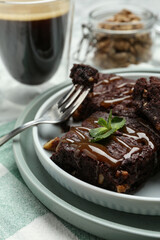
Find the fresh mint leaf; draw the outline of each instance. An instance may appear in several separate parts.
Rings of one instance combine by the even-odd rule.
[[[112,117],[112,110],[110,110],[109,116],[107,122],[107,128],[110,129],[111,129],[111,125]]]
[[[105,133],[101,135],[97,136],[92,139],[91,138],[91,142],[98,142],[99,141],[107,138],[117,130],[115,129],[111,129],[109,130]]]
[[[114,117],[111,122],[111,128],[117,129],[117,130],[121,128],[125,125],[126,121],[124,118]]]
[[[126,121],[124,118],[121,118],[116,116],[112,118],[112,110],[111,110],[108,117],[107,122],[105,119],[101,118],[98,119],[98,124],[102,127],[91,129],[89,132],[91,136],[92,137],[91,142],[95,142],[99,141],[108,137],[119,129],[123,127],[125,125]]]
[[[103,127],[108,128],[107,123],[107,121],[103,118],[99,118],[98,120],[98,124]]]
[[[100,128],[91,129],[90,132],[90,134],[93,138],[98,136],[99,135],[105,134],[104,133],[108,130],[104,127],[100,127]]]

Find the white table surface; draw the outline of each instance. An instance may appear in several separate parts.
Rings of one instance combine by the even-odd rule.
[[[57,74],[50,80],[46,83],[41,85],[35,86],[29,86],[21,84],[14,80],[11,81],[9,75],[5,77],[4,76],[3,68],[2,70],[0,66],[0,124],[16,119],[30,101],[39,94],[51,87],[58,84],[62,81],[61,77],[63,73],[63,64],[62,64]],[[105,3],[109,2],[109,0],[75,0],[75,11],[73,29],[73,34],[71,48],[71,65],[73,61],[72,57],[73,53],[76,49],[79,41],[81,37],[81,24],[87,22],[88,13],[94,8]],[[136,4],[141,5],[148,8],[156,13],[158,13],[160,9],[160,0],[128,0],[123,2]],[[123,1],[119,0],[112,0],[112,3],[119,4]],[[8,92],[9,97],[6,96]]]

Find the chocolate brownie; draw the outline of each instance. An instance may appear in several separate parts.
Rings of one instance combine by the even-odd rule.
[[[133,192],[140,185],[159,168],[160,161],[160,138],[147,122],[146,122],[141,118],[132,118],[126,117],[126,125],[120,130],[108,138],[97,143],[90,142],[91,137],[89,133],[89,129],[97,127],[97,121],[99,117],[108,118],[108,113],[104,112],[94,112],[89,118],[82,122],[82,126],[73,127],[61,138],[57,141],[56,137],[56,146],[51,159],[60,167],[74,176],[88,183],[110,190],[123,193]]]
[[[89,86],[92,87],[94,83],[96,83],[98,80],[99,75],[98,70],[88,65],[78,64],[74,64],[71,70],[70,76],[72,79],[73,84],[77,84],[85,86]]]
[[[99,187],[121,193],[130,193],[134,191],[153,174],[160,169],[160,135],[158,131],[160,128],[160,86],[158,78],[150,77],[150,84],[143,78],[138,80],[135,85],[135,81],[111,74],[102,74],[89,66],[81,65],[77,64],[71,70],[71,76],[74,84],[81,84],[87,86],[90,78],[93,85],[92,90],[73,116],[75,120],[84,120],[80,126],[74,126],[61,138],[57,137],[49,142],[45,147],[53,151],[51,158],[56,164],[69,173],[78,178],[84,181]],[[107,120],[111,108],[113,114],[126,118],[126,122],[125,126],[107,138],[95,143],[91,142],[90,129],[98,127],[98,119],[102,117]]]
[[[135,116],[135,108],[132,103],[132,94],[135,82],[134,80],[123,78],[123,77],[112,74],[105,74],[99,73],[99,76],[98,81],[94,86],[92,92],[89,93],[87,97],[77,110],[75,112],[73,116],[74,119],[78,121],[83,120],[92,114],[93,112],[98,111],[105,111],[109,112],[111,108],[113,112],[116,115],[131,116]]]
[[[160,78],[154,77],[150,77],[150,81],[149,82],[144,78],[142,78],[138,79],[135,85],[133,93],[133,103],[134,101],[136,107],[137,113],[141,115],[150,121],[153,125],[159,132],[160,128]]]

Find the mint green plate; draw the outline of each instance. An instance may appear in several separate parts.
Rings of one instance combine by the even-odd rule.
[[[154,216],[131,214],[109,209],[109,208],[100,206],[83,199],[70,192],[55,181],[45,170],[38,159],[33,146],[32,129],[28,129],[16,138],[14,139],[13,146],[16,162],[19,170],[23,178],[27,185],[36,197],[49,209],[57,215],[77,227],[101,238],[113,240],[119,239],[128,240],[160,239],[160,216]],[[44,93],[34,100],[25,110],[18,119],[15,126],[18,126],[33,119],[43,102],[60,89],[62,88],[62,84]],[[66,87],[69,84],[65,84]]]

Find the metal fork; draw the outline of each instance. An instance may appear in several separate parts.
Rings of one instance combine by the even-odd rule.
[[[32,126],[35,126],[41,124],[56,124],[61,123],[67,120],[80,105],[86,97],[90,90],[90,87],[85,87],[81,85],[76,84],[70,89],[68,93],[63,96],[58,102],[51,107],[45,117],[28,122],[24,124],[5,135],[1,137],[0,138],[0,146],[1,146],[9,140],[18,134]]]

